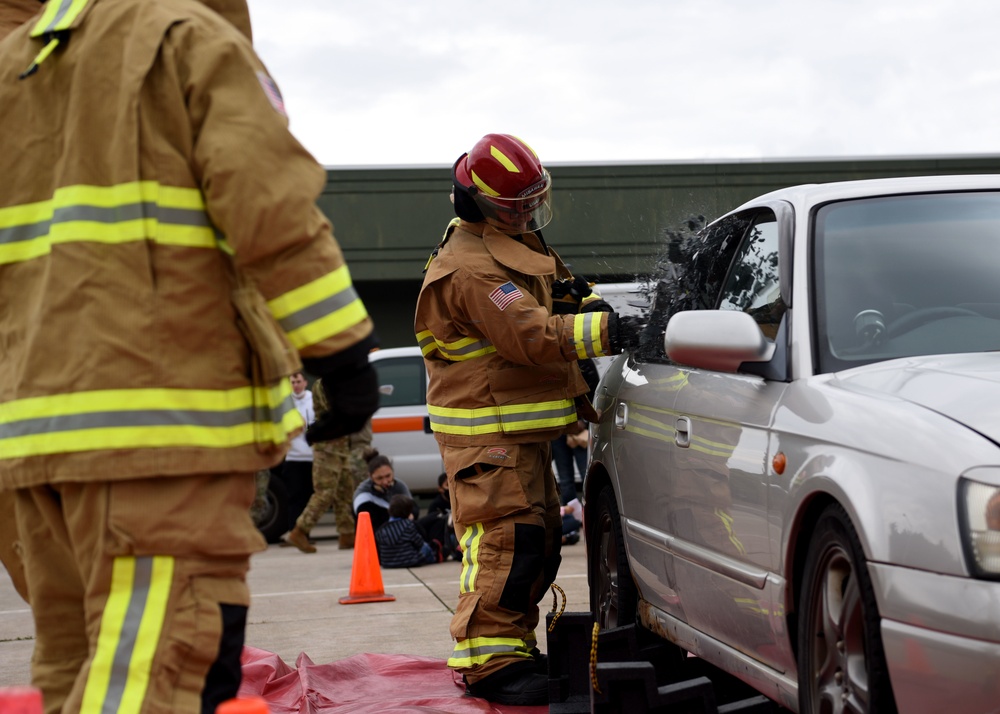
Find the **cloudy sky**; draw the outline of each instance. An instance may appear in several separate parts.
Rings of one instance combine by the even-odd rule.
[[[455,1],[427,0],[249,0],[257,50],[282,90],[295,135],[325,166],[447,166],[486,132],[514,133],[529,142],[546,163],[975,154],[1000,154],[1000,4],[993,0],[562,0]]]

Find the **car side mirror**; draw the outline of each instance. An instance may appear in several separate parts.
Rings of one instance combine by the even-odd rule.
[[[752,316],[736,310],[695,310],[678,312],[671,317],[665,330],[664,349],[669,359],[678,364],[715,371],[735,373],[744,362],[767,362],[772,358],[776,345],[765,337]]]

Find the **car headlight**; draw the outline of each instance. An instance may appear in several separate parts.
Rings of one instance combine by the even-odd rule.
[[[966,479],[960,479],[960,513],[962,517],[963,537],[967,556],[972,570],[979,576],[1000,577],[1000,487],[990,485]]]

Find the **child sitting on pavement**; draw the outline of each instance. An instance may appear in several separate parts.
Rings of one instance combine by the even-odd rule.
[[[406,568],[419,566],[423,564],[441,562],[440,552],[424,541],[414,521],[414,499],[402,494],[398,494],[391,497],[388,510],[390,520],[375,531],[375,539],[380,565],[385,568]]]
[[[443,560],[455,559],[461,561],[461,556],[451,517],[450,495],[447,486],[447,473],[441,473],[438,478],[438,493],[430,503],[427,515],[417,518],[418,529],[424,537],[426,541],[432,544],[440,544]]]

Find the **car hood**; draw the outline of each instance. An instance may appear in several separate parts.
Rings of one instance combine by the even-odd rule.
[[[996,406],[1000,398],[1000,353],[976,353],[970,354],[925,356],[900,359],[845,371],[835,376],[835,383],[847,390],[870,394],[874,392],[915,404],[962,423],[996,443],[1000,443],[1000,410]]]

